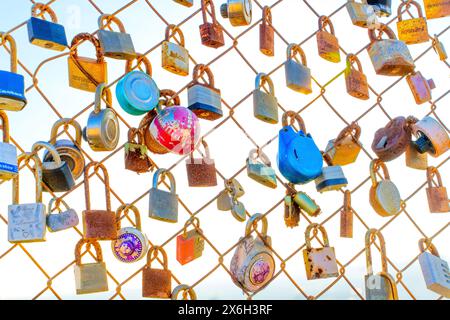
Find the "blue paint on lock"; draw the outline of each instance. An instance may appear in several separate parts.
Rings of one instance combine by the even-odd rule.
[[[27,26],[29,39],[30,43],[32,43],[50,49],[58,51],[63,51],[68,45],[65,31],[64,26],[59,24],[34,17],[31,17],[28,21]]]
[[[10,110],[15,111],[19,111],[25,106],[27,101],[25,97],[24,83],[24,79],[23,75],[8,71],[0,70],[0,109]]]
[[[117,99],[121,107],[128,113],[132,115],[141,115],[150,111],[156,107],[159,101],[160,93],[155,81],[147,74],[141,71],[132,71],[125,75],[118,83],[116,87],[116,93]]]

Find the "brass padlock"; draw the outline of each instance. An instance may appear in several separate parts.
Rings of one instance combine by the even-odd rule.
[[[301,210],[299,206],[294,200],[294,196],[297,192],[293,184],[289,183],[286,189],[286,194],[284,200],[284,219],[286,226],[291,228],[295,227],[299,225],[300,218],[300,214]]]
[[[12,194],[12,204],[8,206],[8,241],[12,243],[35,242],[40,242],[45,241],[46,229],[46,213],[45,206],[42,202],[42,165],[37,155],[33,155],[28,153],[24,153],[18,156],[18,166],[20,167],[21,162],[26,162],[33,160],[34,164],[34,168],[30,169],[33,171],[35,182],[36,194],[35,203],[21,204],[19,202],[19,174],[13,178],[12,185],[13,189]]]
[[[102,49],[105,56],[110,58],[126,60],[132,60],[136,58],[136,53],[131,36],[126,32],[123,24],[115,15],[107,14],[102,14],[98,19],[98,25],[99,29],[97,33],[98,38]],[[107,27],[111,29],[110,25],[113,22],[119,28],[119,32],[110,31],[104,29]]]
[[[343,129],[339,134],[336,139],[330,140],[327,145],[325,149],[325,153],[329,159],[332,165],[337,165],[342,166],[350,164],[355,162],[361,150],[361,144],[359,140],[361,133],[361,128],[356,122],[352,122],[352,123]]]
[[[179,294],[182,293],[183,297],[183,300],[197,300],[197,296],[195,292],[192,287],[186,286],[188,285],[181,284],[174,288],[171,295],[171,300],[177,300]],[[190,299],[187,298],[189,297]]]
[[[176,223],[178,220],[178,197],[176,193],[176,185],[175,180],[171,172],[165,169],[157,169],[153,176],[153,180],[152,187],[149,191],[149,217],[155,219],[167,222]],[[158,181],[160,177],[163,182],[167,176],[170,183],[170,192],[158,189]]]
[[[107,83],[107,64],[104,59],[104,55],[98,39],[88,33],[80,33],[72,39],[70,55],[68,59],[69,79],[69,86],[78,89],[91,92],[95,92],[97,87],[100,83]],[[96,51],[96,59],[78,56],[78,47],[82,41],[87,41],[91,42],[94,46]]]
[[[348,54],[346,59],[345,80],[347,93],[352,96],[359,99],[364,100],[369,100],[369,89],[366,75],[363,72],[362,66],[357,56],[353,54]],[[356,62],[358,69],[356,69],[353,66]]]
[[[266,154],[260,149],[252,149],[249,154],[249,156],[246,161],[247,175],[254,180],[264,185],[273,189],[277,187],[277,182],[275,170],[271,166],[270,160]]]
[[[170,298],[172,289],[171,281],[172,275],[171,271],[168,268],[168,260],[167,255],[163,248],[159,246],[154,246],[149,249],[147,256],[147,262],[142,271],[142,296],[148,298]],[[158,253],[161,253],[163,258],[163,269],[155,269],[151,267],[151,263],[158,258]]]
[[[422,170],[426,170],[428,166],[428,157],[426,152],[422,154],[417,150],[416,146],[413,141],[410,141],[405,151],[405,162],[406,166],[412,168]]]
[[[398,300],[398,293],[395,281],[388,272],[386,250],[384,238],[380,231],[376,229],[369,229],[366,234],[365,239],[365,248],[366,258],[367,274],[365,277],[365,292],[366,300]],[[380,243],[380,250],[382,271],[374,275],[373,272],[372,259],[370,246],[377,237]]]
[[[194,3],[193,0],[172,0],[175,2],[187,7],[192,7]]]
[[[217,179],[216,174],[215,163],[213,159],[211,159],[208,145],[204,139],[201,140],[205,151],[205,156],[196,160],[193,156],[192,152],[189,157],[186,161],[186,168],[188,179],[188,183],[190,187],[211,187],[217,185]]]
[[[445,17],[450,16],[450,3],[446,0],[424,0],[424,6],[427,19],[431,19]]]
[[[217,22],[215,14],[215,10],[213,0],[201,0],[201,7],[203,20],[203,24],[199,25],[201,40],[202,44],[208,47],[215,48],[221,47],[225,44],[222,26]],[[207,14],[210,14],[212,22],[208,22],[207,18]]]
[[[412,92],[416,103],[421,104],[425,102],[430,101],[432,98],[431,90],[435,88],[435,82],[431,79],[426,79],[422,75],[420,71],[410,73],[406,78],[407,82]]]
[[[412,133],[418,138],[415,142],[416,147],[420,153],[427,153],[434,157],[438,157],[448,151],[450,147],[450,138],[448,133],[444,127],[436,120],[430,116],[426,116],[421,120],[411,125]]]
[[[330,247],[327,233],[324,227],[316,223],[312,223],[306,228],[305,235],[306,247],[303,251],[303,255],[306,273],[308,280],[323,279],[333,277],[337,277],[339,274],[334,247]],[[311,231],[314,231],[313,236],[317,235],[318,231],[321,232],[323,240],[323,247],[317,248],[312,248],[311,243],[312,238],[311,235]]]
[[[390,179],[389,173],[387,167],[384,162],[378,159],[373,159],[370,164],[370,175],[372,183],[369,194],[369,200],[371,205],[375,211],[381,216],[385,217],[394,215],[398,213],[400,209],[401,205],[401,201],[400,194],[396,186]],[[381,181],[377,181],[376,175],[381,167],[383,171],[384,177]]]
[[[321,209],[311,197],[304,192],[303,191],[299,191],[294,195],[293,199],[295,203],[299,206],[301,210],[305,211],[309,216],[314,217],[318,216],[321,212]]]
[[[147,152],[147,147],[144,143],[144,137],[143,133],[141,129],[134,128],[130,128],[128,132],[128,142],[124,145],[125,155],[125,169],[133,171],[137,173],[143,173],[147,172],[152,171],[155,165],[148,155]]]
[[[180,28],[173,24],[169,24],[166,29],[165,34],[165,39],[162,44],[161,50],[162,63],[162,67],[166,70],[173,73],[178,75],[185,76],[189,74],[189,55],[188,51],[185,47],[185,41],[184,36]],[[176,40],[179,44],[169,41],[173,36],[174,40],[176,34],[180,38]]]
[[[17,152],[16,146],[10,143],[9,124],[9,120],[6,112],[0,110],[0,119],[2,120],[1,127],[3,142],[0,141],[0,180],[6,181],[11,179],[18,175]]]
[[[353,238],[353,210],[351,206],[351,192],[347,189],[344,193],[344,202],[342,210],[340,212],[340,237],[349,238]]]
[[[285,63],[285,71],[286,83],[287,87],[295,91],[305,94],[309,94],[312,92],[311,83],[311,70],[307,66],[306,56],[303,50],[299,45],[295,44],[290,44],[287,48],[287,60]],[[297,55],[299,55],[301,60],[298,59]]]
[[[270,77],[264,73],[258,73],[258,74],[255,80],[255,88],[253,92],[253,106],[254,116],[258,119],[267,123],[274,124],[278,123],[278,109],[277,100],[275,96],[274,86],[272,81]],[[269,93],[264,92],[261,90],[266,82],[269,87]]]
[[[378,21],[375,13],[374,8],[366,3],[360,3],[353,0],[347,0],[346,8],[353,24],[360,27],[367,28],[372,27],[378,23]]]
[[[66,202],[62,199],[52,198],[48,205],[48,212],[46,218],[47,229],[51,232],[56,232],[64,230],[75,227],[79,224],[79,219],[76,211],[68,206]],[[53,209],[53,204],[55,204],[55,207],[59,212],[55,214],[52,213]],[[60,206],[61,202],[65,208],[65,210],[61,212]]]
[[[393,31],[385,24],[380,24],[378,28],[368,30],[369,37],[371,41],[367,49],[369,55],[375,70],[376,74],[388,76],[404,76],[411,72],[413,72],[415,67],[414,61],[406,44],[402,41],[398,41]],[[383,34],[387,35],[390,39],[382,39]],[[375,35],[375,31],[379,32],[378,36]]]
[[[227,2],[221,5],[220,9],[221,17],[229,19],[232,26],[246,26],[250,24],[252,19],[252,5],[251,0],[227,0]]]
[[[272,17],[271,10],[269,6],[264,6],[262,16],[262,22],[259,26],[259,43],[260,51],[264,54],[268,56],[274,56],[274,29],[272,25]]]
[[[407,44],[414,44],[426,42],[429,40],[429,37],[426,19],[423,17],[422,10],[419,4],[415,1],[409,1],[407,2],[401,2],[398,8],[397,15],[398,19],[397,26],[398,36],[399,40],[403,41]],[[408,4],[408,8],[411,4],[417,9],[419,17],[406,20],[403,20],[402,13],[403,8]]]
[[[442,42],[441,43],[435,34],[434,37],[432,41],[432,45],[434,50],[438,55],[440,60],[443,61],[445,61],[448,57],[444,46]]]
[[[427,167],[427,182],[428,186],[426,189],[427,196],[429,207],[431,213],[437,213],[450,212],[449,200],[446,188],[443,185],[440,173],[436,167]],[[437,184],[432,180],[435,176],[437,180]]]
[[[94,240],[113,240],[117,239],[116,218],[115,212],[111,210],[109,176],[106,168],[103,164],[96,162],[91,162],[85,167],[84,174],[85,195],[86,207],[82,214],[83,228],[83,234],[85,239]],[[103,182],[105,187],[106,209],[100,210],[92,210],[90,202],[89,168],[93,168],[94,173],[97,173],[97,169],[101,169],[103,173]]]
[[[325,16],[321,16],[319,19],[319,30],[316,36],[319,56],[328,61],[335,63],[340,63],[340,50],[338,40],[335,35],[334,28],[329,17]],[[326,26],[330,27],[330,32],[326,31]]]
[[[96,241],[80,239],[75,248],[75,264],[74,268],[76,288],[76,294],[84,294],[102,292],[108,291],[107,272],[105,263],[104,263],[100,244]],[[81,260],[82,255],[81,250],[82,246],[86,244],[88,251],[91,246],[93,246],[96,253],[95,258],[96,262],[92,263],[82,263]]]
[[[177,236],[176,241],[176,257],[181,266],[198,258],[202,255],[204,248],[204,240],[202,231],[200,227],[200,220],[196,217],[191,217],[185,224],[183,229],[183,233]],[[193,228],[187,232],[187,228],[192,224]]]

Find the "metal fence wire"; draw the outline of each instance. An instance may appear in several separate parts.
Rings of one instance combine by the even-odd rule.
[[[364,293],[360,283],[356,284],[350,278],[348,272],[354,262],[359,258],[364,258],[364,242],[360,241],[354,255],[344,260],[339,258],[339,247],[337,251],[339,270],[339,276],[327,282],[319,282],[314,289],[306,289],[306,279],[294,276],[288,266],[293,264],[297,268],[303,268],[301,259],[297,257],[305,247],[305,243],[296,242],[290,254],[281,254],[275,244],[271,248],[277,261],[277,269],[273,278],[263,290],[254,293],[244,292],[244,297],[249,299],[256,298],[263,292],[269,292],[264,297],[277,298],[277,294],[270,295],[271,287],[279,278],[284,276],[297,291],[298,297],[308,299],[331,298],[325,294],[332,290],[336,284],[344,282],[350,287],[356,298],[364,299]],[[73,277],[72,270],[75,260],[68,261],[57,271],[47,271],[43,262],[55,252],[39,253],[39,244],[8,244],[6,235],[2,232],[0,240],[2,244],[0,255],[0,264],[17,251],[24,252],[27,258],[13,270],[9,270],[8,278],[13,278],[23,292],[29,292],[31,287],[30,282],[39,283],[42,276],[47,283],[30,295],[33,299],[46,298],[73,298],[74,294],[64,295],[59,293],[64,284],[57,284],[59,279],[65,274],[69,274]],[[391,117],[383,100],[384,96],[393,91],[404,77],[400,77],[378,92],[370,85],[370,92],[375,102],[358,116],[352,119],[347,119],[339,113],[339,108],[334,105],[330,96],[339,93],[328,90],[334,82],[343,81],[344,74],[343,70],[323,83],[318,81],[313,69],[313,81],[320,89],[320,93],[307,96],[309,100],[306,104],[286,107],[279,104],[279,108],[283,111],[293,108],[302,115],[305,110],[312,107],[318,102],[324,103],[346,126],[353,121],[359,122],[371,117],[373,110],[377,109],[385,115],[385,121],[381,122],[378,127],[382,127]],[[416,188],[408,195],[402,199],[400,212],[394,216],[385,219],[378,229],[384,232],[397,220],[403,218],[402,225],[407,223],[413,227],[418,234],[418,238],[427,238],[435,240],[439,237],[448,238],[448,220],[439,220],[433,224],[433,232],[423,229],[417,219],[417,215],[413,214],[414,206],[407,206],[412,199],[419,198],[423,202],[427,202],[423,190],[426,185],[426,180],[420,181],[410,181]],[[217,258],[213,264],[202,267],[201,262],[197,265],[201,270],[202,275],[189,283],[184,282],[185,274],[173,272],[173,286],[184,283],[195,290],[208,280],[212,275],[218,274],[227,281],[232,282],[228,262],[240,239],[236,238],[233,245],[227,249],[217,243],[217,237],[213,240],[207,228],[202,227],[206,246],[216,254]],[[254,147],[262,150],[277,143],[277,136],[262,144],[257,143],[247,125],[236,117],[239,108],[251,98],[251,91],[233,103],[238,97],[229,97],[222,94],[222,102],[224,106],[224,117],[214,122],[214,126],[207,133],[203,132],[203,137],[207,137],[224,126],[231,123],[235,124],[243,138],[249,140]],[[133,269],[108,269],[108,274],[110,287],[109,294],[110,299],[122,299],[140,297],[140,278],[144,262],[131,265]],[[204,65],[212,67],[221,64],[228,55],[235,54],[253,71],[255,76],[260,71],[252,65],[252,61],[241,48],[241,43],[245,42],[245,35],[253,29],[258,27],[261,22],[258,15],[254,14],[251,25],[241,29],[241,33],[235,36],[229,30],[229,25],[222,24],[227,40],[226,48]],[[54,104],[40,85],[47,80],[39,72],[48,64],[52,64],[55,60],[66,59],[69,54],[67,51],[44,60],[32,71],[27,65],[27,61],[19,60],[19,65],[32,80],[32,84],[25,90],[28,95],[34,91],[41,96],[47,105],[58,118],[68,117],[62,106]],[[125,12],[138,3],[143,4],[165,25],[174,24],[180,27],[201,15],[200,1],[195,0],[195,6],[190,10],[191,14],[177,22],[169,21],[166,17],[167,13],[157,9],[159,0],[132,0],[110,13],[115,16]],[[404,265],[396,265],[390,255],[395,253],[388,251],[388,261],[389,267],[401,292],[401,299],[417,299],[417,293],[412,290],[406,279],[405,274],[417,262],[419,251]],[[440,85],[447,88],[440,97],[436,97],[421,109],[428,108],[427,115],[433,115],[448,132],[448,123],[444,123],[442,116],[448,115],[448,110],[442,110],[440,115],[438,106],[443,102],[450,92],[448,82]],[[210,205],[214,206],[219,193],[208,199],[198,210],[190,210],[182,196],[179,197],[179,204],[187,213],[186,220],[191,216],[195,216],[202,220],[203,216],[210,214]],[[302,213],[301,219],[309,223],[316,222],[326,227],[332,219],[338,219],[342,205],[341,201],[333,203],[334,209],[322,213],[320,222]],[[265,217],[278,215],[278,219],[282,221],[284,190],[282,196],[272,196],[274,204],[261,212]],[[164,248],[174,244],[177,236],[183,232],[184,221],[180,221],[176,227],[176,231],[164,241],[157,243],[149,234],[149,242],[151,246],[157,245]],[[156,157],[150,154],[157,167],[162,167],[172,171],[178,166],[182,166],[186,157],[176,158],[174,162],[170,165],[164,157]],[[350,190],[354,198],[360,197],[368,200],[368,195],[363,191],[357,192],[371,183],[367,173],[354,188]],[[148,187],[142,186],[142,190],[133,190],[137,197],[128,203],[139,207],[141,202],[145,204],[148,194]],[[124,152],[122,145],[99,161],[92,158],[92,152],[82,149],[87,161],[97,161],[103,164],[113,156]],[[23,263],[31,263],[38,271],[38,277],[21,282],[24,276]],[[302,17],[309,15],[318,19],[322,15],[314,9],[314,1],[296,0],[308,8],[308,12],[301,12]],[[223,181],[236,177],[245,170],[246,166],[243,162],[241,168],[230,175],[223,172],[216,166],[217,172],[221,179],[219,186],[223,186]],[[359,209],[353,208],[355,219],[360,223],[359,227],[364,228],[364,232],[371,227],[366,221],[366,213],[360,214]],[[72,256],[73,249],[82,233],[79,226],[65,232],[75,232],[76,237],[65,246]],[[79,181],[72,190],[63,194],[55,195],[50,192],[51,196],[66,200],[70,204],[70,194],[76,190],[83,189],[83,181]],[[287,47],[289,43],[278,28],[275,19],[273,24],[276,41],[282,41]],[[449,157],[441,156],[436,166],[442,173],[447,169]],[[101,5],[95,0],[86,0],[98,15],[108,13],[103,11]],[[126,203],[123,198],[111,186],[111,194],[115,203],[122,205]],[[70,118],[75,120],[84,114],[89,113],[95,104],[91,103]],[[0,285],[0,290],[2,298],[9,298],[8,291],[12,288],[1,280]],[[156,50],[160,50],[164,34],[161,34],[161,41],[154,44],[143,54],[147,56]],[[344,2],[326,15],[332,18],[346,8]],[[26,27],[26,20],[6,32],[12,35]],[[284,60],[266,74],[270,75],[283,72]],[[11,142],[17,146],[19,153],[29,151],[21,146],[14,138],[14,128],[12,128]],[[315,41],[316,30],[298,44],[302,45]],[[8,222],[5,212],[6,205],[2,204],[0,212],[0,218],[6,226]],[[374,158],[372,151],[364,147],[360,157]],[[117,110],[123,128],[127,130],[132,127]],[[430,46],[414,57],[416,62],[432,49],[430,40]],[[178,95],[186,90],[191,79],[186,79],[186,85],[175,89]],[[262,10],[263,6],[260,0],[253,0],[254,10]],[[447,72],[450,65],[446,62],[441,62],[436,58],[436,63]],[[125,74],[116,79],[109,79],[108,87],[114,86]],[[288,0],[279,0],[270,5],[272,10]],[[67,135],[74,141],[73,135],[66,128],[58,135]],[[397,17],[394,13],[386,24],[391,25],[397,21]],[[367,42],[354,54],[358,55],[366,50]],[[287,186],[286,180],[277,175],[278,183]],[[450,29],[450,25],[437,34],[439,38]],[[51,6],[63,0],[47,1],[46,6]],[[110,171],[110,176],[120,176],[121,172]],[[3,182],[0,187],[10,188],[10,182]],[[236,222],[236,228],[243,231],[244,225]],[[190,55],[190,60],[194,65],[200,62]],[[19,171],[31,169],[28,165],[22,165]],[[342,199],[345,189],[335,193]],[[192,28],[189,32],[198,34],[198,28]],[[146,216],[145,211],[141,208],[141,215],[144,220]],[[84,254],[94,256],[89,248]],[[96,175],[103,182],[102,176],[94,172],[90,175]],[[173,264],[175,259],[171,255],[169,266]],[[402,231],[396,230],[398,237],[402,237]],[[273,239],[277,236],[275,232],[269,232]],[[103,250],[108,250],[108,246],[102,242]],[[342,46],[340,49],[344,55],[348,54]],[[132,217],[126,216],[130,223],[134,223]],[[363,141],[363,145],[367,146],[372,141]],[[404,10],[412,16],[407,5]],[[8,46],[2,43],[4,49],[9,52]],[[247,218],[251,216],[255,212],[247,212]],[[214,50],[205,47],[205,50],[210,50],[213,54]],[[30,7],[36,1],[30,0]],[[148,174],[147,182],[153,173]],[[321,243],[320,236],[315,238]],[[303,234],[303,229],[299,230],[299,234]],[[226,231],[221,237],[227,237]],[[197,189],[190,189],[191,194]],[[135,293],[128,296],[128,291]],[[51,257],[52,262],[58,258]],[[338,295],[333,298],[344,298]],[[424,279],[414,279],[420,282]],[[436,295],[437,299],[444,298]],[[216,78],[221,77],[218,72]],[[96,34],[98,29],[91,33]],[[172,1],[173,6],[178,5]],[[189,30],[184,30],[185,35]],[[359,278],[364,278],[362,273]],[[436,225],[440,221],[442,225]],[[50,235],[47,241],[51,241]],[[14,7],[11,2],[9,6]],[[448,99],[446,105],[448,109]],[[277,132],[278,128],[272,132]]]

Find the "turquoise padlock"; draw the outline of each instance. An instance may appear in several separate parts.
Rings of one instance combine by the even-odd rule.
[[[160,93],[155,81],[151,78],[152,70],[151,65],[148,59],[145,56],[139,55],[137,59],[139,64],[142,62],[145,66],[146,72],[138,71],[132,71],[130,72],[132,64],[131,60],[127,61],[126,66],[126,72],[128,72],[118,83],[116,87],[116,95],[119,103],[123,110],[132,115],[142,115],[152,110],[157,106],[160,97]]]
[[[277,159],[278,168],[283,176],[290,182],[296,184],[304,184],[320,176],[322,172],[323,162],[323,158],[321,153],[310,134],[306,132],[304,121],[298,114],[292,111],[288,111],[283,114],[282,123],[283,127],[279,133],[279,147]],[[293,125],[296,119],[301,129],[297,132],[295,131]],[[288,118],[290,118],[290,122],[288,125]]]

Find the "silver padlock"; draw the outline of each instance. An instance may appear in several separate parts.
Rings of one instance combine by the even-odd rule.
[[[275,171],[271,166],[271,162],[265,153],[260,150],[254,149],[251,150],[247,159],[247,175],[254,180],[268,187],[273,188],[277,188],[277,183]],[[260,161],[257,160],[260,159]]]
[[[154,173],[152,187],[149,192],[149,217],[155,219],[167,222],[177,223],[178,219],[178,197],[176,193],[176,185],[175,180],[172,174],[168,170],[164,169],[159,169]],[[158,189],[158,181],[161,176],[162,181],[164,181],[165,177],[169,177],[170,187],[170,192]]]
[[[48,208],[48,213],[46,219],[47,228],[51,232],[56,232],[64,230],[69,229],[78,225],[79,223],[79,218],[75,210],[69,207],[65,201],[61,199],[52,198],[49,203]],[[53,208],[52,208],[55,203],[56,208],[59,212],[55,214],[52,213]],[[66,208],[62,212],[59,207],[60,202]]]
[[[306,56],[304,52],[299,45],[295,44],[290,44],[287,49],[287,60],[285,64],[285,69],[286,83],[287,87],[295,91],[305,94],[309,94],[312,92],[311,83],[311,70],[307,66]],[[298,59],[297,55],[300,55],[301,60]]]
[[[2,120],[3,142],[0,142],[0,180],[9,180],[17,176],[18,174],[17,153],[17,149],[14,145],[10,143],[9,126],[9,121],[6,113],[0,110],[0,117]]]
[[[272,81],[270,77],[263,73],[259,73],[255,80],[255,89],[253,92],[253,106],[254,114],[255,118],[268,123],[274,124],[278,123],[278,109],[277,100],[275,96],[274,86]],[[269,87],[269,93],[264,92],[261,90],[265,83],[267,83]]]
[[[116,16],[108,14],[102,14],[98,19],[98,25],[99,29],[97,33],[98,38],[104,54],[107,57],[124,60],[132,60],[136,58],[136,54],[131,36],[127,33],[125,31],[123,24]],[[110,28],[111,21],[118,26],[120,32],[116,32],[107,30],[103,30],[108,26]],[[106,25],[103,23],[106,22]]]

